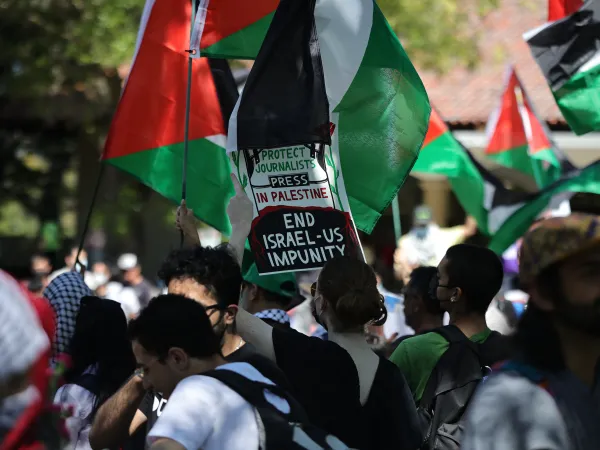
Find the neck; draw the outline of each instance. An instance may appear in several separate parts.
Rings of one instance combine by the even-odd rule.
[[[416,328],[414,328],[416,334],[418,334],[430,330],[442,327],[443,326],[443,322],[442,318],[431,316],[422,318],[419,324]]]
[[[224,340],[223,345],[221,350],[223,355],[226,357],[237,350],[243,346],[245,342],[243,340],[239,335],[226,332],[224,336]]]
[[[556,329],[560,338],[561,346],[566,367],[574,374],[590,387],[594,386],[597,365],[600,359],[600,337],[595,336],[565,327],[559,324],[555,324]]]
[[[187,375],[189,376],[204,373],[213,370],[222,365],[227,363],[222,356],[217,354],[212,356],[212,357],[195,360],[193,360],[191,364]]]
[[[328,340],[334,342],[344,348],[349,346],[354,347],[364,347],[370,349],[370,347],[366,340],[364,333],[358,331],[348,332],[344,332],[328,331]]]
[[[451,314],[450,319],[450,324],[457,326],[469,339],[474,335],[475,335],[484,331],[488,328],[486,323],[485,316],[480,315],[472,314],[457,315]]]

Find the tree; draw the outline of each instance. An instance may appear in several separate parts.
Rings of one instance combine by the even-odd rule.
[[[421,68],[443,72],[454,66],[463,65],[472,68],[476,66],[479,58],[477,46],[479,37],[476,30],[481,20],[499,4],[498,0],[376,0],[413,61]]]
[[[68,190],[64,184],[64,174],[81,161],[93,161],[97,159],[119,97],[126,66],[133,53],[144,0],[0,0],[0,128],[0,208],[8,202],[17,202],[41,223],[59,221],[65,197],[79,200],[81,210],[93,186],[94,169],[81,172],[78,189]],[[497,4],[497,0],[377,0],[417,66],[442,71],[456,64],[474,65],[477,60],[477,35],[470,26]],[[141,186],[136,184],[137,197],[127,197],[129,204],[141,205],[147,194]],[[112,183],[113,194],[108,201],[118,200],[116,184]],[[98,211],[116,211],[114,204]]]

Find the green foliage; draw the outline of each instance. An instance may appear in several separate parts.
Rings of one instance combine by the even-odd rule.
[[[473,68],[477,63],[479,58],[477,47],[479,36],[476,30],[482,18],[498,6],[500,0],[377,0],[388,21],[401,40],[410,57],[421,68],[430,69],[443,72],[458,64]]]

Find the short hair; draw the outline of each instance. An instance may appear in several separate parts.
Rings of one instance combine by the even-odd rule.
[[[215,247],[199,247],[180,249],[172,251],[164,262],[157,275],[167,286],[173,280],[192,279],[204,286],[221,307],[226,307],[233,304],[238,304],[242,283],[242,277],[240,267],[226,244]]]
[[[449,248],[445,256],[448,262],[447,269],[449,277],[448,284],[453,287],[457,287],[462,290],[466,300],[468,310],[476,313],[485,314],[489,306],[501,287],[503,279],[503,266],[499,257],[491,249],[468,244],[459,244]]]
[[[435,280],[437,269],[436,267],[429,266],[427,267],[418,267],[411,272],[408,287],[413,289],[421,298],[427,312],[432,315],[443,316],[444,312],[441,308],[439,301],[435,296],[435,290],[432,289],[432,280]]]
[[[205,309],[200,303],[179,295],[167,294],[155,297],[149,303],[147,307],[143,309],[138,317],[130,322],[128,329],[129,340],[136,341],[148,352],[157,356],[162,363],[166,359],[169,349],[177,347],[185,351],[190,357],[199,358],[206,358],[220,353],[220,340],[215,334]]]

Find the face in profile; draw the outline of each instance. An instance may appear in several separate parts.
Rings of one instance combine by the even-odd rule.
[[[143,373],[143,380],[144,388],[153,390],[160,393],[167,399],[175,388],[181,378],[175,369],[174,371],[169,362],[170,355],[165,361],[160,361],[159,357],[149,352],[135,339],[132,344],[132,348],[138,368],[142,369]]]
[[[600,244],[596,244],[591,248],[566,260],[559,268],[559,275],[563,299],[553,302],[552,307],[557,320],[575,329],[595,335],[600,335]]]

